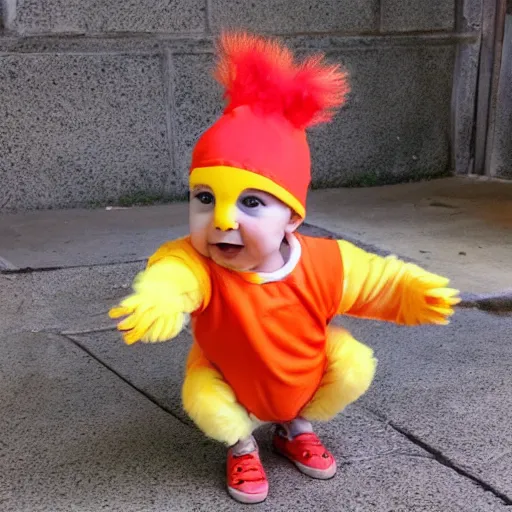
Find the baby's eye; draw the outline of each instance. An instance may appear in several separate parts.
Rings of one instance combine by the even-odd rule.
[[[243,205],[248,208],[256,208],[259,206],[261,206],[265,204],[258,198],[254,196],[248,196],[243,199],[242,202]]]
[[[213,203],[214,201],[214,195],[209,192],[200,192],[195,195],[195,196],[201,203],[205,205],[209,205]]]

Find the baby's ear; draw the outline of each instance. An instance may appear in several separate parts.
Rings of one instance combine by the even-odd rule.
[[[299,215],[294,212],[292,212],[290,219],[286,227],[285,232],[288,233],[292,233],[296,231],[301,224],[302,224],[303,220]]]

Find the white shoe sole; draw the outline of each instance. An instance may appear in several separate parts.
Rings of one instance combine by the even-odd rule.
[[[328,468],[323,470],[319,469],[312,468],[304,465],[291,459],[285,454],[280,451],[273,445],[274,452],[285,458],[294,464],[300,472],[312,478],[322,480],[326,480],[330,479],[334,477],[337,471],[337,466],[336,461]]]
[[[337,470],[337,466],[335,461],[329,468],[323,470],[319,469],[311,468],[302,464],[298,462],[292,461],[299,471],[308,476],[315,479],[326,480],[333,478]]]
[[[264,492],[255,494],[244,493],[228,486],[228,492],[232,498],[241,503],[248,504],[255,504],[263,502],[267,498],[268,494],[268,490]]]

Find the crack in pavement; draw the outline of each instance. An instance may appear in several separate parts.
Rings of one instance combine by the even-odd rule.
[[[80,335],[84,335],[105,332],[114,331],[118,328],[115,325],[111,326],[102,327],[77,330],[71,330],[59,331],[58,334],[68,337],[69,336]]]
[[[192,428],[192,425],[186,422],[178,416],[170,409],[162,404],[150,394],[139,388],[112,367],[99,358],[91,351],[77,340],[73,339],[70,335],[66,335],[62,333],[58,333],[64,338],[72,343],[79,349],[83,351],[101,365],[111,372],[125,383],[131,388],[136,391],[162,410],[180,422],[180,423],[188,428]]]
[[[90,350],[71,336],[78,335],[115,330],[115,327],[109,327],[94,329],[71,331],[62,331],[53,333],[63,337],[69,341],[123,381],[162,410],[176,419],[183,425],[193,429],[193,425],[188,423],[178,416],[169,408],[163,405],[155,398],[150,394],[139,388],[112,367],[99,358]],[[381,453],[365,456],[355,456],[345,455],[341,457],[344,464],[348,465],[392,456],[423,458],[431,460],[435,458],[432,453],[428,452],[427,454],[413,453],[397,449],[392,449]],[[183,330],[190,333],[190,326],[186,326]],[[375,416],[374,412],[370,411],[371,414]],[[377,419],[382,420],[379,416]]]
[[[365,242],[355,237],[340,233],[337,233],[307,222],[305,222],[299,227],[298,231],[310,236],[322,237],[332,239],[344,240],[353,244],[364,250],[384,257],[392,254],[392,252],[383,249],[373,244]],[[408,257],[400,257],[405,261],[415,263],[418,261]]]
[[[471,309],[475,308],[490,314],[501,315],[507,315],[512,313],[512,290],[507,290],[500,293],[483,295],[465,292],[461,292],[461,301],[458,305],[459,308]],[[118,265],[126,265],[147,262],[147,258],[141,258],[132,260],[72,265],[62,265],[43,267],[26,267],[18,268],[11,264],[1,266],[1,262],[4,261],[0,256],[0,275],[9,276],[57,271],[69,269],[75,269],[99,267],[106,267]],[[300,226],[298,231],[306,235],[335,239],[340,239],[345,240],[369,252],[385,257],[393,253],[377,246],[360,240],[356,237],[334,232],[313,224],[305,222]],[[420,263],[413,258],[398,254],[397,257],[406,262],[418,264]]]
[[[431,454],[433,459],[442,465],[454,471],[465,478],[470,480],[484,490],[493,494],[494,496],[502,501],[505,506],[512,506],[512,498],[503,493],[490,484],[479,478],[468,471],[460,467],[438,449],[434,448],[420,438],[403,428],[399,426],[379,412],[367,407],[362,407],[367,411],[372,414],[378,419],[391,427],[391,428],[405,437],[414,444]]]
[[[468,309],[476,308],[487,313],[497,315],[506,315],[512,313],[512,290],[505,290],[505,291],[493,294],[477,294],[466,292],[461,292],[461,301],[456,307]],[[337,233],[315,225],[305,222],[299,229],[304,228],[305,234],[333,239],[340,239],[345,240],[369,252],[385,257],[395,253],[382,249],[375,245],[367,243],[355,237],[341,233]],[[399,254],[394,254],[403,261],[413,263],[421,266],[421,262],[411,257]]]
[[[400,450],[391,450],[377,455],[354,457],[347,456],[343,457],[345,465],[390,456],[401,456],[425,458],[433,460],[471,481],[483,490],[491,493],[506,506],[512,506],[512,499],[492,485],[459,466],[444,454],[404,428],[399,426],[379,412],[366,406],[362,406],[368,413],[406,438],[415,445],[426,451],[428,455],[408,453]],[[178,416],[169,408],[163,405],[150,394],[138,387],[117,371],[98,357],[89,349],[71,336],[75,334],[86,334],[90,332],[99,332],[115,329],[115,326],[96,330],[72,331],[63,331],[56,334],[66,339],[120,379],[131,388],[143,396],[159,408],[174,418],[187,428],[193,428],[193,426]]]
[[[367,461],[374,460],[391,456],[399,456],[415,458],[422,458],[430,460],[435,459],[431,453],[427,454],[411,453],[396,449],[392,449],[385,452],[379,453],[374,455],[362,456],[358,456],[342,455],[341,458],[344,464],[350,464],[354,463]]]
[[[106,267],[120,265],[127,265],[137,263],[143,263],[147,261],[147,257],[142,259],[139,259],[123,261],[118,261],[102,263],[95,263],[72,265],[66,265],[42,267],[28,267],[9,269],[0,268],[0,275],[10,275],[27,274],[49,272],[72,269],[76,269],[96,267]]]
[[[149,258],[139,258],[139,259],[86,264],[68,265],[59,265],[43,267],[16,267],[10,263],[4,269],[0,264],[0,275],[9,275],[26,274],[48,272],[71,269],[75,269],[95,267],[107,267],[109,266],[142,263],[146,262]],[[355,244],[367,251],[383,256],[390,254],[390,252],[383,250],[376,246],[362,241],[347,235],[338,234],[315,225],[304,222],[298,230],[312,236],[343,239]],[[401,258],[410,261],[415,261],[410,258]]]

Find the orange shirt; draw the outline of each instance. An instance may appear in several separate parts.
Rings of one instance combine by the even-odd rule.
[[[315,393],[324,372],[326,360],[325,349],[327,325],[337,312],[341,299],[343,275],[340,251],[336,241],[296,235],[302,250],[301,258],[292,272],[280,281],[257,284],[250,282],[241,274],[222,267],[208,259],[207,264],[211,282],[211,296],[206,308],[193,314],[193,328],[196,341],[206,357],[220,372],[233,389],[239,402],[251,413],[263,421],[288,421],[296,417]]]

